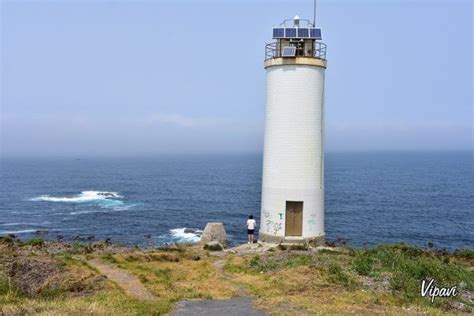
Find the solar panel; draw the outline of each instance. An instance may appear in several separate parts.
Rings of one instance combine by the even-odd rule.
[[[273,31],[273,38],[283,38],[284,36],[284,28],[274,28]]]
[[[296,37],[296,28],[286,28],[285,31],[285,37],[289,38],[293,38]]]
[[[282,57],[295,57],[296,53],[296,47],[283,47],[282,53]]]
[[[321,40],[322,39],[321,34],[321,29],[317,28],[311,28],[310,31],[310,37],[317,40]]]
[[[277,28],[273,28],[273,38],[277,39],[282,38],[308,38],[312,39],[321,40],[321,29],[317,28],[304,28],[306,27],[298,28],[290,28],[281,27]]]
[[[298,28],[298,37],[301,38],[308,38],[309,36],[309,30],[306,28]]]

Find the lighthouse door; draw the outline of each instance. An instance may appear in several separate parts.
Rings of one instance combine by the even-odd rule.
[[[303,202],[286,201],[286,206],[285,229],[285,236],[302,236],[303,208]]]

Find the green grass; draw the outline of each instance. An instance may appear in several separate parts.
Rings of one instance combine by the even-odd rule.
[[[357,285],[357,283],[355,280],[349,273],[345,272],[341,265],[337,263],[333,262],[332,261],[326,269],[326,280],[332,283],[339,285],[341,285],[350,289],[355,289]]]
[[[43,246],[44,244],[44,239],[40,237],[35,237],[37,238],[32,238],[24,241],[23,244],[23,245],[38,246]]]
[[[16,297],[20,294],[15,286],[8,277],[0,273],[0,297],[12,298]]]
[[[467,260],[474,260],[474,250],[468,249],[459,249],[454,252],[455,257],[456,256]]]
[[[254,256],[248,263],[248,268],[255,272],[266,272],[279,269],[296,267],[298,266],[307,265],[311,264],[312,260],[311,256],[303,255],[296,255],[294,256],[289,256],[281,258],[277,258],[275,259],[271,257],[263,259],[258,256]]]
[[[458,291],[474,291],[473,251],[469,249],[459,250],[452,254],[431,248],[427,251],[406,244],[382,245],[368,249],[351,248],[302,252],[280,251],[276,247],[273,251],[264,254],[243,256],[229,255],[225,257],[224,270],[231,281],[221,277],[214,266],[215,258],[206,256],[206,252],[178,246],[142,251],[112,252],[87,254],[82,244],[72,245],[69,252],[52,255],[46,253],[46,247],[36,248],[34,252],[56,261],[66,272],[70,269],[76,273],[94,273],[84,260],[98,257],[137,276],[159,299],[154,302],[139,302],[129,297],[112,283],[107,282],[97,288],[93,287],[96,283],[77,283],[75,278],[61,285],[60,289],[52,289],[33,297],[20,293],[12,282],[0,271],[0,315],[4,306],[20,312],[27,306],[28,313],[77,314],[86,313],[92,308],[96,314],[116,314],[155,315],[169,312],[176,301],[186,298],[227,298],[237,294],[231,284],[246,288],[250,294],[255,295],[261,307],[277,308],[284,302],[311,314],[344,314],[356,310],[360,313],[374,311],[398,314],[408,306],[413,313],[441,314],[453,312],[453,302],[462,300],[461,294],[454,298],[435,298],[435,304],[431,304],[429,299],[420,297],[421,280],[434,278],[438,287],[458,286]],[[0,257],[13,255],[19,248],[0,242]],[[78,286],[92,286],[81,297],[74,296],[81,291],[70,290]],[[39,245],[40,238],[34,238],[38,241],[18,242],[19,245]],[[474,307],[468,302],[464,302],[467,312]],[[23,256],[31,253],[17,252]]]
[[[393,293],[406,303],[410,303],[421,300],[420,293],[421,280],[434,278],[438,287],[450,287],[455,286],[470,290],[474,290],[474,272],[467,267],[451,259],[450,255],[440,255],[435,252],[426,252],[420,249],[404,244],[396,245],[381,245],[371,249],[359,250],[354,251],[354,256],[352,262],[352,269],[360,275],[367,276],[376,276],[382,273],[387,273],[391,276],[389,280],[390,288]],[[440,299],[434,300],[442,305],[444,300],[455,300],[456,298]],[[469,257],[471,252],[463,252],[459,257]]]
[[[171,270],[168,268],[164,268],[166,269],[159,269],[154,271],[154,275],[158,278],[158,281],[164,283],[168,285],[171,285],[172,281],[171,274]]]
[[[375,259],[370,256],[368,256],[360,254],[355,257],[352,263],[352,268],[359,274],[365,276],[373,275],[374,273],[374,269]]]
[[[113,264],[119,263],[118,262],[112,254],[108,253],[105,254],[100,257],[105,261]]]
[[[428,251],[405,244],[398,244],[394,245],[382,245],[368,249],[350,249],[343,251],[327,251],[323,250],[316,253],[301,254],[281,253],[270,253],[265,256],[254,256],[242,261],[229,260],[224,268],[226,272],[258,275],[282,269],[290,269],[302,266],[317,269],[314,271],[320,271],[322,279],[328,284],[340,286],[350,291],[358,289],[366,282],[373,285],[369,289],[387,291],[399,304],[406,305],[415,304],[449,310],[453,302],[461,300],[461,296],[446,298],[437,298],[434,305],[420,295],[421,280],[435,278],[437,287],[448,287],[457,286],[458,291],[469,290],[474,290],[474,272],[471,260],[471,251],[459,251],[454,254],[434,250]],[[469,301],[464,303],[469,306]],[[367,282],[363,280],[369,278]]]

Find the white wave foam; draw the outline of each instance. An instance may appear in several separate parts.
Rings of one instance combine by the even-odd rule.
[[[46,225],[51,224],[50,222],[46,221],[44,222],[38,223],[24,222],[20,222],[6,223],[0,224],[0,226],[20,226],[25,225],[29,226],[34,225]]]
[[[0,234],[15,234],[30,233],[38,231],[35,229],[28,229],[26,230],[9,231],[0,231]]]
[[[80,211],[75,211],[68,213],[71,215],[76,215],[94,213],[107,213],[114,212],[125,211],[134,207],[138,205],[139,204],[125,204],[121,201],[113,200],[105,200],[104,202],[100,201],[100,205],[101,209],[84,210]]]
[[[195,230],[195,233],[191,232],[185,232],[186,228],[177,228],[175,229],[171,229],[170,232],[172,237],[174,241],[178,242],[187,243],[196,243],[200,241],[200,233],[203,231]]]
[[[97,191],[84,191],[78,195],[70,197],[56,197],[48,195],[43,195],[30,199],[32,201],[39,201],[58,202],[75,203],[90,202],[95,201],[106,200],[110,198],[123,198],[117,192]]]
[[[94,210],[85,210],[83,211],[77,211],[71,212],[68,214],[73,215],[78,215],[82,214],[97,213],[102,212],[104,211]]]
[[[14,234],[33,233],[44,229],[40,228],[36,228],[38,229],[27,229],[23,230],[7,231],[0,231],[0,235],[13,234]],[[77,228],[65,228],[61,229],[57,228],[58,229],[49,229],[48,232],[54,232],[67,231],[71,231],[80,230]]]

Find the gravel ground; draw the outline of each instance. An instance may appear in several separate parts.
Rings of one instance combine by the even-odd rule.
[[[266,314],[253,308],[252,303],[252,299],[248,297],[239,297],[234,299],[224,300],[189,300],[181,301],[172,315],[177,316],[196,316],[200,315],[213,316],[220,316],[224,315],[229,316],[240,316],[244,315],[253,316],[261,316]]]

